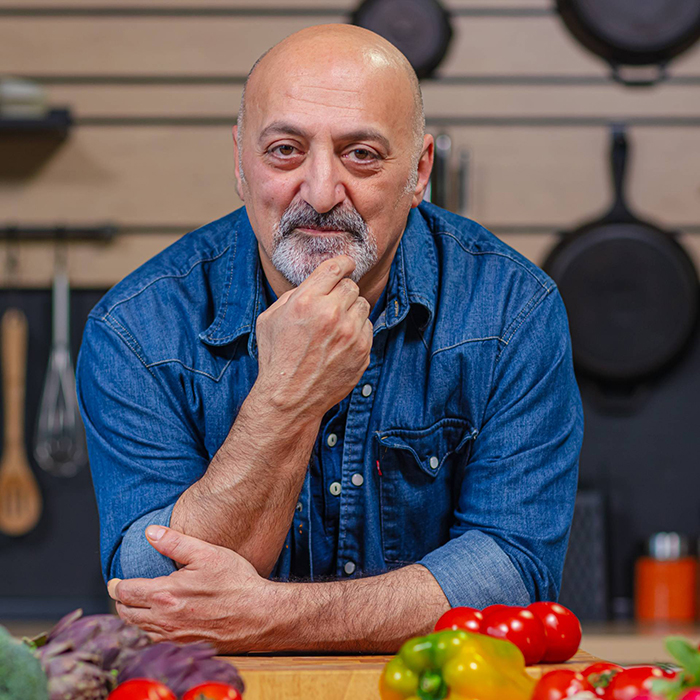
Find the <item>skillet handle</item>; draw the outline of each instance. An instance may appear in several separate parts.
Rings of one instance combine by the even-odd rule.
[[[625,128],[624,124],[614,124],[611,128],[611,167],[615,199],[612,209],[607,218],[614,220],[620,220],[627,221],[634,218],[626,204],[624,190],[625,177],[627,167],[628,145]]]
[[[612,72],[612,76],[615,81],[627,87],[648,87],[656,85],[668,79],[668,71],[666,63],[660,63],[651,67],[652,72],[646,71],[637,67],[632,67],[611,63]]]

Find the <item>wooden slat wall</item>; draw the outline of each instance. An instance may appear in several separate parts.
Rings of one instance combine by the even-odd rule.
[[[130,230],[109,244],[71,243],[70,268],[75,285],[109,286],[184,232],[240,206],[233,184],[233,163],[230,131],[240,100],[241,80],[259,54],[292,31],[318,23],[342,20],[355,4],[346,0],[256,0],[257,13],[234,14],[253,5],[239,0],[213,0],[200,4],[178,0],[142,0],[129,16],[127,6],[98,0],[0,0],[0,74],[32,77],[45,83],[52,105],[71,107],[77,123],[66,142],[30,177],[0,180],[0,223],[89,225],[111,222]],[[538,263],[554,242],[554,231],[572,227],[603,212],[611,197],[607,160],[609,121],[631,122],[632,161],[629,179],[630,198],[638,211],[668,227],[684,231],[683,242],[700,261],[700,169],[700,45],[671,65],[672,82],[652,89],[626,89],[608,80],[609,68],[577,45],[552,12],[549,0],[451,0],[457,34],[438,80],[424,81],[423,89],[430,129],[451,134],[455,148],[468,147],[472,157],[471,215]],[[12,282],[32,286],[49,284],[51,269],[51,245],[26,242],[18,245],[19,266]]]

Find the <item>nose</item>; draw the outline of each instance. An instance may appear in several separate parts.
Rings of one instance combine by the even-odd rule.
[[[318,152],[311,155],[307,162],[307,166],[300,193],[303,199],[319,213],[326,213],[345,200],[346,196],[345,186],[342,181],[342,170],[336,160],[335,153]]]

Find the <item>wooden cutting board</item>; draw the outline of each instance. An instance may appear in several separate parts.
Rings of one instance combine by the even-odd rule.
[[[246,685],[244,700],[380,700],[378,689],[379,680],[382,669],[391,656],[260,656],[251,655],[220,657],[237,666]],[[593,663],[600,660],[584,651],[580,650],[571,660],[563,664],[545,664],[528,667],[528,673],[536,678],[551,670],[562,668],[581,670]]]

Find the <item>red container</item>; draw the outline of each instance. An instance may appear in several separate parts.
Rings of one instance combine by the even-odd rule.
[[[692,622],[696,619],[697,601],[697,562],[694,557],[688,556],[688,539],[675,533],[658,533],[649,540],[649,556],[644,556],[637,560],[635,568],[635,613],[637,620],[644,622]]]

